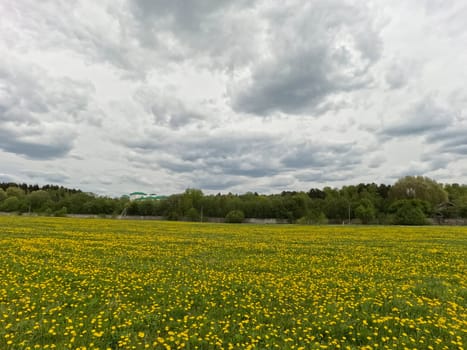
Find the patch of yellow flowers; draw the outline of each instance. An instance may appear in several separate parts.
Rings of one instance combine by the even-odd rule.
[[[467,293],[466,265],[467,227],[404,227],[272,226],[232,225],[55,218],[0,217],[0,349],[300,349],[463,349],[467,327],[466,297]]]

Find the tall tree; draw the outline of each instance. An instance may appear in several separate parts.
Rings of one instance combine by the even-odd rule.
[[[20,198],[24,197],[25,193],[25,191],[20,187],[14,186],[10,186],[6,189],[6,193],[8,197],[15,197]]]
[[[439,204],[448,201],[448,195],[441,185],[435,181],[427,177],[417,176],[406,176],[406,177],[399,179],[392,187],[389,193],[391,200],[413,199],[417,199],[428,202],[434,208]]]
[[[50,198],[49,193],[43,190],[38,190],[32,192],[27,195],[27,201],[32,211],[36,211],[42,207]]]

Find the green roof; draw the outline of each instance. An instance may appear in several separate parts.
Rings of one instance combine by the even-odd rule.
[[[134,192],[130,193],[130,195],[146,195],[146,193],[142,192]]]
[[[135,199],[138,201],[149,200],[160,200],[165,199],[168,197],[166,196],[146,196],[144,197],[139,198]]]

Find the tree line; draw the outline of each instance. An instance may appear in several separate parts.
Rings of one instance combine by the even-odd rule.
[[[246,218],[268,219],[273,218],[283,222],[307,224],[344,223],[379,224],[428,224],[428,218],[440,223],[447,219],[458,218],[467,218],[467,186],[456,184],[440,184],[430,178],[418,176],[408,176],[398,180],[392,185],[370,183],[345,186],[338,188],[325,187],[321,189],[313,188],[308,191],[284,191],[280,193],[267,195],[250,192],[242,194],[204,194],[200,189],[188,189],[182,193],[171,195],[164,199],[157,200],[151,199],[132,200],[127,196],[116,198],[106,197],[53,185],[44,186],[9,183],[0,183],[0,211],[61,216],[70,214],[160,216],[170,220],[204,221],[208,218],[224,218],[228,222],[241,222]]]

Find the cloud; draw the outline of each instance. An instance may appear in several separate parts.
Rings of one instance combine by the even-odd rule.
[[[295,169],[310,168],[341,168],[342,170],[346,167],[360,163],[362,155],[361,151],[357,150],[354,145],[350,143],[334,142],[328,142],[313,143],[307,142],[299,144],[289,148],[287,153],[281,160],[283,165],[289,168]]]
[[[158,25],[172,28],[174,30],[190,32],[194,31],[193,35],[204,32],[208,29],[206,23],[214,17],[220,15],[232,7],[240,5],[247,1],[234,2],[226,0],[210,0],[206,1],[200,0],[194,0],[189,3],[179,0],[169,2],[158,0],[136,0],[129,3],[134,12],[135,16],[139,17],[144,23],[149,22],[161,22],[154,25]]]
[[[186,187],[192,186],[210,190],[219,190],[223,186],[232,190],[236,188],[254,190],[256,186],[263,188],[279,185],[273,179],[281,179],[286,173],[289,186],[298,181],[337,181],[352,178],[352,169],[363,161],[364,149],[353,143],[327,141],[323,143],[302,141],[301,137],[289,138],[285,133],[271,132],[266,130],[246,131],[230,125],[217,130],[193,132],[180,129],[179,130],[155,128],[157,135],[164,134],[163,138],[155,136],[149,129],[143,134],[129,138],[127,142],[128,152],[128,160],[138,169],[151,169],[155,171],[164,171],[175,176],[183,176]],[[305,173],[313,168],[314,174]]]
[[[369,70],[381,55],[381,44],[378,31],[373,23],[371,13],[364,7],[353,6],[347,1],[312,1],[305,5],[300,2],[288,2],[268,11],[267,18],[269,24],[267,42],[269,51],[252,66],[250,75],[237,83],[233,88],[233,102],[235,110],[262,115],[267,115],[274,112],[292,113],[310,113],[333,94],[352,91],[367,86],[372,80]]]
[[[432,98],[428,97],[416,103],[407,110],[403,112],[401,116],[393,121],[386,124],[384,128],[380,132],[381,135],[392,137],[404,137],[418,135],[423,135],[429,132],[435,131],[446,128],[453,122],[454,118],[453,112],[446,108],[437,104]]]
[[[165,1],[157,0],[47,1],[18,0],[0,2],[0,152],[7,167],[3,171],[28,181],[33,178],[83,185],[86,190],[117,193],[136,189],[168,193],[194,186],[213,191],[276,191],[350,183],[362,181],[392,180],[389,173],[401,174],[414,171],[464,182],[467,126],[465,88],[467,50],[458,42],[465,42],[467,30],[464,19],[467,7],[463,1],[424,0],[420,1],[362,2],[351,0],[285,0],[279,4],[271,1],[221,0]]]
[[[71,53],[88,62],[108,62],[130,75],[140,74],[130,72],[142,64],[141,50],[128,31],[131,24],[130,19],[121,10],[124,3],[102,1],[98,4],[83,0],[73,2],[61,1],[40,4],[34,1],[24,0],[0,3],[0,10],[4,15],[6,36],[11,39],[4,41],[10,49],[21,50],[28,49],[51,53],[64,52]]]
[[[160,91],[156,88],[150,89],[147,87],[137,89],[134,99],[141,104],[146,112],[153,117],[153,124],[174,129],[185,127],[189,124],[198,122],[202,123],[205,118],[201,112],[191,110],[178,98]]]
[[[196,0],[188,2],[178,0],[169,2],[157,0],[137,0],[128,2],[132,15],[134,34],[142,48],[156,48],[158,52],[176,62],[201,58],[203,63],[221,69],[235,69],[235,65],[243,65],[250,61],[259,52],[255,36],[261,32],[261,25],[254,8],[255,3],[243,0],[231,1],[219,0]]]
[[[277,172],[277,162],[271,154],[279,154],[281,147],[273,133],[261,132],[246,132],[233,129],[227,130],[199,131],[196,135],[193,131],[188,134],[183,130],[174,130],[157,128],[155,133],[166,135],[162,138],[155,136],[153,132],[148,131],[145,135],[136,136],[134,140],[130,139],[126,142],[127,146],[134,150],[133,154],[129,156],[129,160],[144,167],[151,163],[156,167],[161,167],[173,173],[190,173],[196,170],[201,170],[221,176],[228,175],[250,176],[252,177],[267,176]]]
[[[33,183],[41,182],[42,183],[54,184],[58,183],[62,184],[67,182],[70,178],[68,175],[62,172],[37,171],[24,171],[23,174],[29,177],[30,181]]]
[[[428,143],[437,145],[436,153],[441,153],[459,155],[467,155],[467,124],[461,124],[459,125],[451,126],[448,128],[443,130],[439,130],[427,136],[426,141]]]
[[[230,176],[226,176],[221,178],[212,175],[208,173],[199,173],[192,181],[193,187],[204,189],[210,191],[222,191],[229,188],[233,188],[237,186],[245,188],[244,187],[247,182],[245,178]]]
[[[72,149],[74,140],[77,135],[75,123],[89,122],[96,125],[96,114],[91,105],[91,96],[94,91],[91,85],[66,78],[54,78],[33,64],[16,60],[5,52],[0,62],[0,148],[8,152],[20,154],[30,158],[39,159],[50,159],[64,156]]]
[[[38,135],[35,133],[31,135],[29,127],[21,128],[5,128],[3,125],[0,129],[0,148],[7,152],[24,155],[28,158],[35,159],[52,159],[66,155],[72,148],[72,140],[74,135],[69,130],[67,134],[46,131]],[[44,139],[44,133],[47,133],[47,139]]]
[[[21,44],[26,42],[29,49],[51,52],[67,52],[79,57],[86,62],[97,64],[108,63],[124,77],[136,80],[146,77],[151,71],[174,66],[183,61],[201,60],[200,64],[212,66],[222,70],[249,62],[258,52],[257,42],[250,40],[255,33],[260,33],[253,3],[246,1],[204,1],[196,0],[188,2],[178,1],[119,0],[115,1],[105,0],[95,3],[83,0],[71,2],[64,1],[42,4],[28,0],[0,4],[0,12],[5,14],[5,24],[2,28],[9,39],[5,41],[10,48],[21,49]]]
[[[0,182],[8,183],[11,182],[17,182],[21,181],[20,178],[14,175],[7,174],[3,173],[0,173]]]
[[[407,84],[409,80],[410,75],[409,71],[414,71],[414,67],[410,67],[402,65],[402,63],[393,63],[387,70],[385,76],[386,83],[388,84],[391,89],[397,89],[401,88]]]
[[[407,164],[401,165],[394,167],[391,172],[390,177],[395,181],[400,178],[407,176],[422,176],[441,169],[446,166],[447,162],[439,157],[429,157],[425,156],[420,160],[412,161]]]
[[[467,7],[464,1],[453,1],[431,0],[424,0],[424,8],[427,15],[433,18],[437,25],[429,29],[443,36],[447,35],[453,37],[466,37],[465,24],[465,20],[467,13]]]
[[[370,170],[371,169],[376,169],[384,166],[385,162],[387,161],[387,157],[382,153],[372,153],[368,156],[364,156],[365,160],[367,160],[367,164]],[[369,153],[368,149],[367,152]]]

